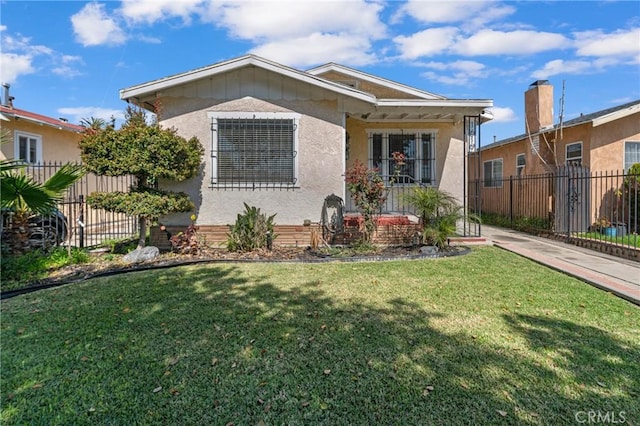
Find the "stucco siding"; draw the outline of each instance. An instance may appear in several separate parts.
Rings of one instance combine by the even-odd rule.
[[[80,134],[30,122],[25,120],[13,120],[8,122],[2,121],[2,128],[3,132],[7,132],[9,141],[0,147],[0,159],[16,158],[14,147],[15,143],[15,131],[24,132],[30,135],[35,135],[41,138],[42,144],[42,161],[47,162],[59,162],[80,161],[80,152],[78,143],[81,138]]]
[[[336,111],[335,102],[327,101],[281,101],[277,104],[250,97],[224,102],[209,101],[209,106],[201,99],[170,98],[165,96],[162,101],[164,111],[170,111],[169,118],[162,120],[162,125],[175,127],[181,135],[188,138],[195,136],[199,139],[205,151],[200,174],[197,178],[177,184],[163,182],[162,186],[169,189],[187,192],[196,204],[197,223],[201,225],[221,225],[235,223],[236,216],[244,210],[243,202],[258,207],[267,214],[277,214],[275,220],[277,224],[300,225],[306,220],[319,222],[324,198],[332,193],[343,197],[344,131],[342,127],[342,114]],[[217,112],[294,112],[301,115],[297,123],[298,143],[297,159],[298,179],[293,189],[236,189],[212,186],[211,179],[212,165],[211,161],[212,137],[210,114]],[[163,219],[163,224],[172,225],[188,223],[189,214],[173,215]]]
[[[505,179],[515,174],[515,156],[520,153],[526,153],[525,175],[546,173],[553,170],[555,165],[562,166],[566,164],[566,151],[567,145],[582,142],[582,164],[593,172],[600,173],[622,171],[624,167],[624,150],[626,141],[640,141],[640,114],[633,114],[626,117],[596,126],[590,121],[562,129],[562,132],[555,130],[539,135],[539,153],[550,166],[546,168],[527,138],[505,144],[483,149],[481,153],[482,162],[498,158],[503,158],[503,171]],[[471,163],[470,176],[474,176],[474,167]],[[548,147],[545,140],[549,142]]]
[[[633,115],[611,122],[593,128],[591,139],[591,166],[592,170],[598,170],[621,171],[624,169],[625,141],[640,141],[640,114],[633,114]]]
[[[464,157],[465,151],[463,145],[461,127],[443,123],[413,122],[387,122],[381,123],[367,122],[350,118],[347,122],[347,129],[350,139],[350,155],[346,167],[352,167],[357,159],[365,165],[369,165],[368,138],[367,131],[378,129],[424,129],[436,132],[435,156],[436,160],[435,178],[437,187],[450,193],[460,200],[462,200],[464,184]]]

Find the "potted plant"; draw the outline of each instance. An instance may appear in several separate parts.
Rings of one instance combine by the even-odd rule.
[[[617,233],[617,227],[613,226],[610,220],[606,217],[603,216],[598,218],[592,226],[593,230],[602,234],[606,236],[610,236],[615,237]]]

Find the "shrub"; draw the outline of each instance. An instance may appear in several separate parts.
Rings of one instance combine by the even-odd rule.
[[[235,224],[230,227],[230,231],[227,235],[227,250],[244,252],[267,247],[269,243],[275,239],[274,230],[274,218],[276,214],[267,217],[259,208],[244,203],[245,209],[244,214],[238,214]]]
[[[75,248],[71,249],[70,253],[64,248],[57,248],[49,252],[44,252],[40,250],[34,250],[21,254],[3,256],[1,264],[2,290],[6,291],[21,287],[46,277],[52,271],[70,265],[87,263],[91,260],[88,254],[85,250]]]
[[[364,242],[371,243],[377,227],[377,220],[386,201],[390,188],[398,179],[406,158],[404,154],[399,152],[392,153],[394,164],[394,170],[393,174],[389,179],[389,186],[385,186],[384,180],[377,169],[368,168],[358,160],[355,161],[354,165],[345,172],[345,179],[346,185],[352,196],[356,206],[363,217],[364,223]]]
[[[409,203],[415,207],[420,217],[420,222],[422,225],[422,239],[424,244],[433,245],[443,248],[447,245],[449,236],[455,234],[457,221],[464,218],[463,209],[454,197],[446,192],[432,187],[417,187],[405,197],[405,201]]]
[[[173,251],[180,254],[187,254],[196,255],[200,250],[200,245],[197,232],[199,228],[194,223],[196,216],[192,215],[191,217],[192,223],[188,226],[184,232],[179,232],[178,234],[171,236],[170,241]]]

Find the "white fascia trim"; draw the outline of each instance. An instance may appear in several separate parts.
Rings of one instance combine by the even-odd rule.
[[[407,99],[409,100],[401,99],[384,99],[376,102],[376,105],[380,107],[415,107],[419,106],[424,107],[444,107],[451,108],[455,107],[474,108],[488,108],[493,107],[493,100],[453,100],[449,99],[437,100],[415,100]]]
[[[307,71],[308,74],[316,75],[328,72],[333,71],[346,75],[353,78],[359,79],[380,85],[425,99],[438,99],[443,100],[447,99],[446,97],[429,92],[421,90],[379,77],[337,64],[333,63],[330,63]]]
[[[40,120],[30,117],[25,116],[18,114],[11,115],[16,119],[18,119],[26,121],[37,124],[41,126],[47,126],[55,129],[67,131],[74,133],[80,133],[83,131],[69,128],[62,125],[58,125]]]
[[[616,111],[607,115],[597,118],[592,121],[592,126],[595,127],[608,123],[615,120],[623,118],[636,113],[640,112],[640,104],[637,104],[623,110]]]
[[[375,101],[375,96],[360,91],[290,68],[250,55],[233,60],[212,65],[139,85],[120,90],[120,99],[125,100],[146,95],[152,93],[200,79],[232,71],[247,66],[255,66],[279,74],[344,95],[372,103]]]

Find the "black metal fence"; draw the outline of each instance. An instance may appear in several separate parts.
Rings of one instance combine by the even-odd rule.
[[[561,167],[554,173],[518,177],[514,176],[504,179],[487,181],[479,180],[471,182],[469,198],[471,202],[471,210],[483,217],[484,222],[510,227],[533,233],[548,234],[601,241],[609,244],[637,248],[640,244],[640,239],[638,235],[638,215],[640,211],[640,176],[617,171],[592,173],[588,169],[579,167]]]
[[[137,218],[123,214],[110,212],[100,209],[94,209],[86,204],[86,197],[93,192],[128,192],[135,181],[132,176],[113,177],[109,176],[99,176],[92,174],[87,174],[66,191],[63,199],[58,205],[59,214],[44,219],[32,218],[32,223],[44,222],[52,224],[51,232],[55,232],[62,244],[78,247],[90,247],[99,245],[110,240],[119,240],[133,237],[138,233],[138,227]],[[38,182],[44,182],[62,167],[64,163],[54,162],[31,165],[25,168],[24,172]],[[37,239],[42,233],[43,239],[47,237],[36,228],[36,232],[32,232],[32,239]]]

